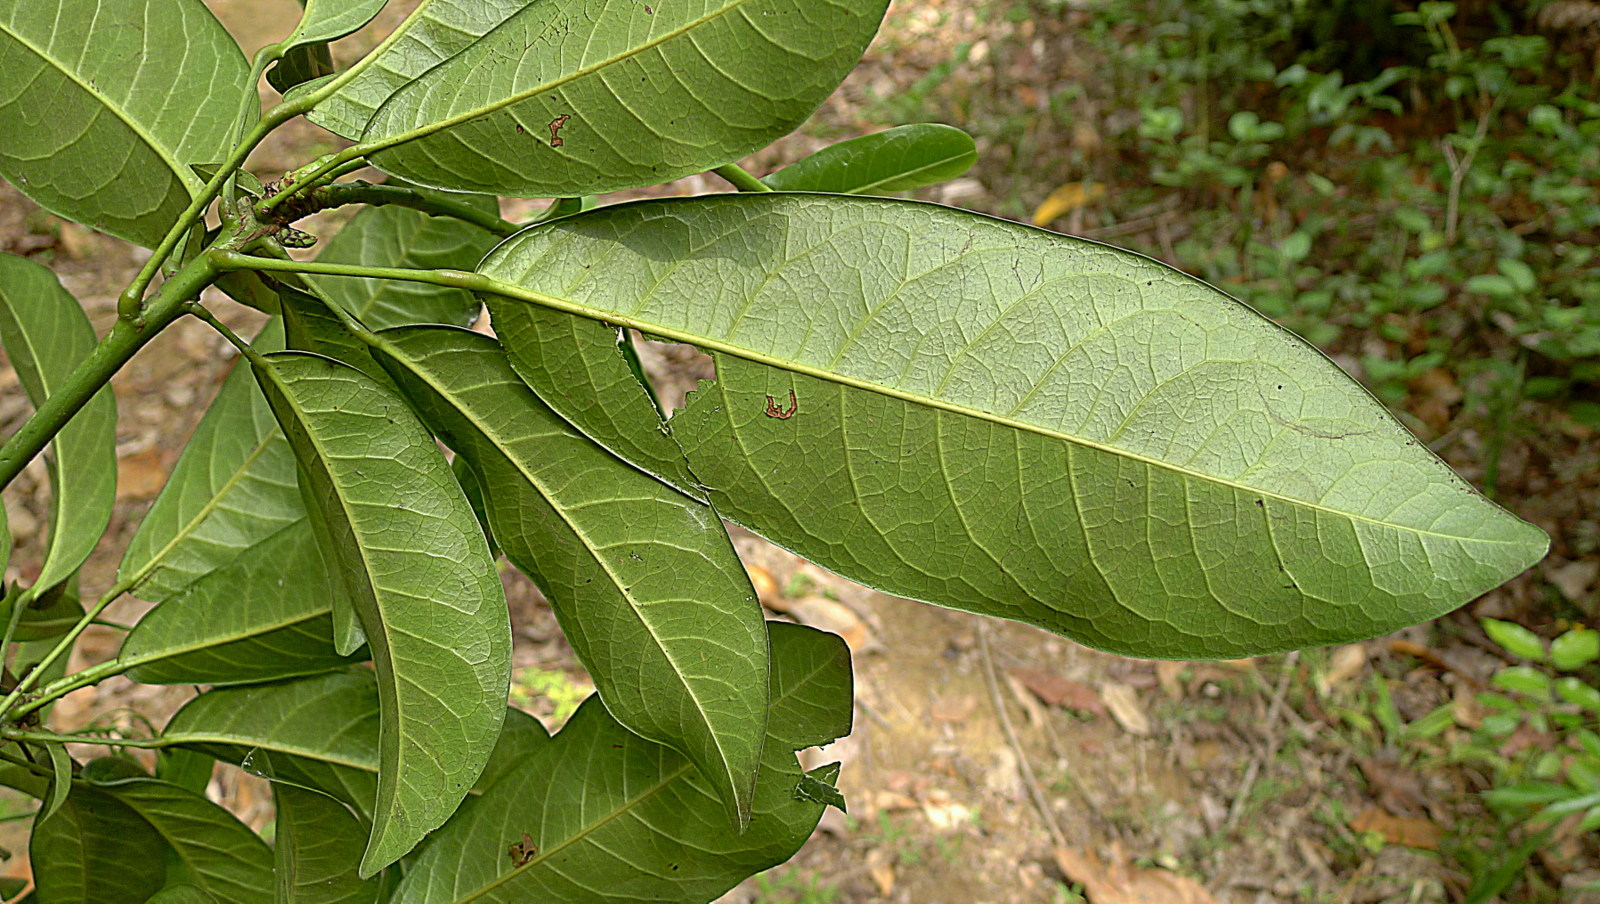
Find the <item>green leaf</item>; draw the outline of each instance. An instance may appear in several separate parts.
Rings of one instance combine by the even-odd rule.
[[[167,887],[148,899],[144,904],[217,904],[216,899],[197,886],[186,884]]]
[[[788,859],[812,833],[824,806],[794,795],[805,778],[795,759],[793,738],[820,738],[810,719],[848,728],[851,709],[849,654],[840,638],[798,626],[772,624],[773,702],[753,818],[742,836],[728,830],[717,795],[686,760],[670,749],[644,740],[619,726],[596,698],[588,699],[549,745],[520,764],[435,835],[417,857],[392,899],[397,904],[436,904],[538,901],[628,902],[706,902],[748,876]],[[522,842],[525,833],[535,850],[526,864],[517,868],[508,847]],[[831,784],[836,767],[812,772],[812,778]]]
[[[214,759],[199,752],[178,748],[157,750],[156,778],[198,794],[206,794],[214,772]]]
[[[1566,702],[1577,705],[1595,712],[1600,712],[1600,691],[1578,679],[1570,676],[1557,679],[1554,683],[1554,688],[1557,694]]]
[[[711,779],[741,826],[748,818],[765,726],[768,683],[767,642],[759,602],[714,510],[631,468],[571,428],[516,377],[495,339],[465,329],[414,327],[385,331],[375,343],[374,353],[431,426],[470,464],[484,491],[492,531],[510,561],[533,577],[550,599],[564,631],[613,715],[633,732],[681,751]]]
[[[239,765],[252,750],[266,751],[275,776],[328,794],[351,806],[369,821],[376,788],[375,778],[379,762],[379,701],[377,679],[372,670],[356,669],[293,681],[208,691],[191,701],[173,717],[161,736],[167,743],[200,750],[223,761]],[[500,735],[474,791],[482,791],[517,760],[545,744],[549,738],[537,720],[517,710],[507,709]]]
[[[1542,672],[1530,666],[1508,666],[1499,670],[1492,678],[1492,684],[1496,687],[1521,693],[1546,697],[1549,692],[1549,677]]]
[[[659,183],[735,160],[763,147],[803,122],[854,67],[884,16],[887,0],[687,0],[657,4],[551,0],[523,7],[475,41],[392,94],[366,124],[360,139],[375,167],[420,184],[449,189],[534,197],[579,196]]]
[[[449,217],[433,217],[412,209],[391,205],[363,209],[332,239],[318,257],[318,262],[371,267],[471,270],[499,239],[477,227]],[[396,280],[327,276],[315,279],[326,295],[372,330],[423,323],[470,326],[478,319],[480,303],[464,290]],[[467,201],[488,212],[498,214],[497,200],[492,197],[455,195],[451,199]]]
[[[415,9],[374,51],[353,66],[343,85],[307,116],[315,123],[348,139],[358,139],[374,113],[393,93],[475,41],[526,4],[528,0],[481,0],[466,4],[437,0],[420,0]],[[298,88],[296,93],[310,89],[310,84]]]
[[[277,887],[276,904],[373,904],[384,886],[380,879],[363,880],[356,873],[355,865],[359,862],[365,844],[366,828],[344,805],[323,793],[275,782],[272,787],[276,807],[275,868]]]
[[[212,895],[231,904],[269,904],[272,900],[272,853],[265,843],[229,812],[195,792],[150,778],[131,778],[101,784],[98,788],[138,814],[176,853],[193,883]]]
[[[491,321],[518,376],[547,404],[596,443],[698,501],[707,502],[706,490],[690,472],[683,453],[622,354],[616,328],[527,304],[498,302],[490,297]]]
[[[978,160],[973,138],[962,130],[941,124],[911,124],[833,144],[760,180],[776,191],[807,191],[875,195],[907,190],[948,181],[967,171]]]
[[[1550,662],[1558,669],[1564,671],[1573,671],[1600,659],[1600,633],[1592,629],[1574,628],[1557,637],[1550,645]]]
[[[340,657],[332,647],[331,601],[342,592],[342,583],[334,578],[306,519],[294,522],[251,548],[251,552],[213,571],[147,613],[125,639],[118,657],[131,679],[148,684],[198,684],[223,685],[273,680],[330,671],[367,657]]]
[[[48,819],[59,810],[68,798],[71,787],[73,761],[62,743],[44,741],[43,746],[50,761],[52,772],[49,796],[45,801],[36,818],[41,821]]]
[[[333,74],[335,70],[327,42],[349,35],[365,26],[381,11],[387,0],[307,0],[301,17],[295,29],[282,43],[283,58],[267,74],[267,81],[283,95],[297,85]]]
[[[327,42],[315,42],[289,48],[280,60],[266,74],[267,81],[275,90],[285,95],[296,86],[333,75],[336,71]]]
[[[297,487],[295,458],[247,366],[239,366],[231,373],[190,440],[166,484],[130,541],[117,573],[120,581],[133,581],[134,592],[142,599],[158,603],[183,590],[201,577],[250,553],[255,547],[306,516]],[[260,351],[277,351],[284,345],[282,321],[269,321],[252,345]]]
[[[359,371],[328,358],[297,352],[274,353],[253,369],[301,465],[306,495],[315,501],[333,536],[332,556],[371,648],[383,704],[378,797],[373,832],[360,872],[367,877],[400,857],[451,814],[480,772],[497,739],[504,708],[482,706],[484,700],[505,700],[509,684],[510,630],[503,590],[478,524],[435,441],[402,400]]]
[[[170,721],[161,736],[168,743],[198,750],[236,766],[256,747],[270,753],[273,767],[299,783],[320,790],[356,808],[369,820],[376,792],[379,739],[379,701],[376,675],[370,670],[356,669],[285,682],[209,691],[189,702]]]
[[[0,175],[49,211],[147,247],[155,247],[202,185],[188,166],[226,160],[234,140],[235,117],[243,96],[256,90],[248,83],[250,68],[236,44],[200,0],[150,0],[134,3],[93,0],[13,0],[0,6],[0,136]]]
[[[288,348],[311,352],[334,359],[355,368],[386,387],[393,388],[388,377],[373,359],[365,344],[351,334],[332,309],[322,285],[313,285],[304,289],[285,283],[278,283],[277,288],[284,317]]]
[[[110,387],[104,387],[72,418],[51,443],[53,457],[49,460],[52,494],[49,543],[38,579],[30,592],[36,596],[64,581],[87,559],[108,524],[115,501],[116,477],[116,403]],[[48,268],[13,255],[0,253],[0,340],[29,398],[36,408],[64,385],[74,368],[91,353],[98,341],[85,313]],[[0,134],[5,134],[4,107],[0,104]],[[4,45],[0,43],[0,72],[5,72]]]
[[[1515,657],[1538,662],[1545,661],[1546,653],[1542,639],[1532,631],[1514,623],[1490,618],[1481,618],[1480,622],[1488,637]]]
[[[39,900],[51,904],[125,904],[147,900],[164,886],[170,849],[166,841],[137,812],[104,790],[77,785],[57,814],[36,823],[30,839],[29,857]]]
[[[78,577],[75,572],[70,578],[30,600],[28,593],[10,593],[0,605],[0,625],[9,623],[12,605],[20,604],[25,607],[14,636],[16,640],[26,642],[56,638],[72,629],[85,613],[80,598]]]
[[[526,230],[491,252],[479,271],[509,286],[500,293],[710,349],[716,357],[718,381],[695,392],[669,425],[719,513],[836,572],[894,594],[1035,624],[1103,649],[1132,655],[1188,658],[1237,656],[1365,638],[1438,615],[1505,581],[1544,555],[1549,538],[1485,500],[1400,426],[1373,398],[1309,345],[1209,286],[1135,254],[953,209],[885,199],[742,194],[613,206]]]

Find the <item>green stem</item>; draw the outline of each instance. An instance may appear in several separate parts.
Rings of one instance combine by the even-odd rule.
[[[24,599],[24,593],[14,590],[7,594],[11,599],[12,609],[3,638],[0,642],[0,663],[4,662],[6,653],[10,648],[17,628],[25,611],[28,601]]]
[[[410,188],[357,181],[352,183],[332,183],[313,189],[295,204],[294,211],[297,215],[303,208],[308,212],[352,204],[385,205],[403,206],[436,216],[446,216],[467,222],[501,237],[507,237],[520,230],[521,226],[466,203],[449,199],[438,194],[426,194]]]
[[[120,747],[155,749],[159,749],[172,745],[162,738],[146,739],[108,738],[87,735],[71,735],[48,732],[37,732],[14,729],[0,730],[0,736],[13,740],[40,742],[53,742],[77,744],[89,744]]]
[[[119,319],[90,355],[69,376],[66,383],[43,403],[16,434],[0,448],[0,488],[7,486],[68,422],[143,346],[184,313],[184,305],[222,273],[205,254],[194,259],[164,284],[138,319]]]
[[[131,666],[118,659],[113,659],[68,675],[40,689],[36,697],[16,708],[16,714],[18,718],[44,706],[72,692],[125,672]]]
[[[16,755],[4,750],[0,750],[0,761],[4,761],[22,768],[46,779],[53,779],[54,771],[50,768]]]
[[[735,163],[730,163],[715,168],[712,172],[724,179],[740,192],[770,192],[774,190]]]
[[[244,141],[244,127],[251,104],[255,105],[256,113],[260,113],[260,102],[257,88],[268,66],[283,56],[282,44],[270,44],[258,51],[252,65],[252,70],[247,84],[249,88],[241,97],[236,119],[238,127],[235,131],[235,141]],[[223,185],[223,196],[225,203],[231,206],[236,199],[236,179],[228,178]]]
[[[122,581],[108,590],[40,662],[26,675],[21,678],[16,687],[0,704],[0,719],[6,718],[19,699],[55,661],[70,650],[78,637],[110,604],[132,587],[131,581]],[[23,712],[31,711],[48,701],[36,700],[22,707]]]

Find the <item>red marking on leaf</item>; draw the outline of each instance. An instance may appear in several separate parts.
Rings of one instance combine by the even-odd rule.
[[[789,390],[790,404],[787,410],[780,407],[772,396],[768,395],[765,414],[769,417],[786,420],[793,416],[798,410],[798,403],[794,390]]]

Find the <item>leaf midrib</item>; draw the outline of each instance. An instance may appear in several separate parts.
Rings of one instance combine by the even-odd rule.
[[[1524,541],[1464,536],[1407,526],[1305,500],[1198,471],[1152,457],[994,413],[865,380],[787,359],[761,353],[729,342],[612,311],[606,311],[511,284],[480,273],[478,277],[491,283],[484,291],[609,324],[636,329],[672,342],[687,344],[781,370],[1006,427],[1126,459],[1185,477],[1309,510],[1382,527],[1461,542],[1521,546]]]
[[[191,196],[195,193],[196,185],[194,180],[171,154],[167,148],[158,141],[136,120],[120,106],[111,102],[105,95],[82,79],[60,61],[17,32],[7,23],[0,23],[0,29],[51,67],[58,71],[86,93],[100,101],[101,105],[109,110],[148,146],[155,150],[158,156],[178,178]]]
[[[170,541],[158,550],[131,580],[130,586],[134,592],[146,580],[179,543],[191,537],[198,528],[220,504],[221,500],[236,486],[241,483],[250,466],[260,458],[275,438],[284,437],[280,426],[275,425],[256,443],[248,456],[214,493],[204,506],[172,537]],[[241,556],[251,548],[247,546],[238,551]]]
[[[716,746],[725,770],[737,794],[738,778],[729,767],[728,756],[720,736],[713,730],[702,701],[693,691],[681,668],[647,619],[638,611],[639,605],[631,590],[599,552],[587,533],[573,522],[564,508],[556,503],[546,486],[525,468],[522,463],[504,447],[474,414],[452,405],[506,461],[534,487],[580,541],[629,605],[630,609],[672,667],[684,690],[693,701],[707,732]],[[420,377],[444,400],[452,398],[432,376],[432,372],[414,368],[412,372]],[[380,338],[380,346],[391,356],[403,360],[408,357],[404,352]],[[515,385],[526,387],[520,381]]]
[[[328,614],[332,609],[326,607],[321,609],[269,625],[258,624],[250,631],[238,631],[221,635],[211,635],[203,642],[197,642],[175,647],[165,647],[135,658],[118,658],[119,663],[129,669],[147,664],[166,660],[230,643],[256,638],[268,633],[293,627]]]
[[[625,801],[609,813],[547,851],[543,851],[527,864],[497,877],[491,882],[473,891],[469,896],[455,899],[451,904],[467,904],[478,899],[516,877],[522,875],[552,856],[593,834],[606,825],[631,811],[694,768],[691,763],[687,763],[635,797]],[[790,690],[779,696],[771,698],[769,712],[796,694],[798,690],[827,667],[824,663],[811,670],[803,679],[796,681]],[[773,740],[770,727],[767,739]]]
[[[483,116],[540,94],[559,89],[565,85],[662,45],[714,20],[737,10],[752,0],[732,0],[715,11],[697,18],[677,28],[627,51],[575,70],[569,74],[479,108],[368,144],[364,136],[360,146],[366,154],[371,155]],[[410,86],[478,45],[501,28],[527,11],[525,7],[498,24],[454,56],[446,59],[388,97],[369,119],[364,131]]]

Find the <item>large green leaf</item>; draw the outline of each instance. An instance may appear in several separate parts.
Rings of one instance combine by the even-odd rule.
[[[66,580],[30,600],[31,595],[12,590],[0,604],[0,625],[9,623],[13,605],[24,605],[24,610],[17,623],[14,639],[21,641],[32,641],[56,638],[72,629],[84,614],[80,596],[78,576],[74,574]]]
[[[199,578],[251,552],[256,546],[306,516],[297,487],[295,459],[248,367],[239,366],[230,375],[191,438],[167,482],[131,540],[119,567],[118,580],[133,582],[134,592],[143,599],[158,603],[183,590]],[[282,321],[273,319],[252,343],[258,351],[277,351],[284,345]]]
[[[795,793],[805,779],[793,751],[835,739],[837,731],[849,732],[852,703],[849,653],[840,638],[800,626],[771,624],[774,669],[771,717],[752,821],[742,836],[728,830],[715,792],[682,756],[626,731],[591,697],[546,748],[525,760],[429,840],[395,893],[394,904],[439,904],[537,901],[558,904],[653,901],[704,904],[750,875],[788,859],[811,834],[824,807]],[[525,840],[536,848],[519,867],[507,849]],[[830,786],[837,770],[832,766],[809,776]]]
[[[100,0],[3,0],[0,4],[0,175],[51,212],[148,247],[156,246],[202,184],[189,167],[224,160],[233,143],[235,119],[242,97],[256,89],[248,83],[250,67],[235,43],[200,0],[145,0],[137,3]]]
[[[420,0],[415,9],[383,42],[342,77],[343,84],[308,116],[313,122],[348,139],[358,139],[374,113],[395,92],[442,61],[464,49],[516,11],[532,0],[479,0],[465,4],[450,0]]]
[[[797,127],[820,105],[856,63],[881,22],[888,0],[676,0],[651,6],[629,0],[550,0],[526,5],[459,52],[392,94],[369,120],[360,138],[377,167],[415,182],[440,188],[537,197],[569,197],[658,183],[738,159]]]
[[[191,701],[173,717],[161,736],[167,743],[200,750],[237,766],[253,750],[267,751],[274,773],[321,791],[355,808],[365,818],[370,819],[379,761],[379,701],[377,679],[372,670],[356,669],[293,681],[208,691]],[[483,790],[522,757],[548,741],[543,726],[525,713],[507,708],[500,736],[474,790]]]
[[[888,592],[1038,625],[1104,649],[1132,655],[1191,658],[1246,655],[1373,636],[1441,614],[1510,578],[1544,555],[1546,535],[1485,500],[1400,426],[1384,408],[1314,348],[1205,284],[1138,255],[960,211],[903,201],[763,193],[609,207],[520,233],[487,257],[481,272],[519,287],[503,293],[709,348],[716,356],[719,381],[694,393],[671,427],[719,511],[832,570]]]
[[[307,496],[316,503],[335,541],[331,552],[372,651],[383,709],[378,797],[373,832],[360,872],[367,877],[402,856],[450,815],[477,777],[494,746],[505,710],[482,701],[505,699],[509,686],[510,628],[503,590],[479,525],[431,434],[418,422],[405,402],[359,371],[328,358],[297,352],[274,353],[253,369],[301,465]]]
[[[719,519],[711,508],[630,467],[571,428],[520,381],[494,339],[465,329],[414,327],[380,333],[373,352],[424,417],[469,464],[483,489],[492,531],[508,559],[532,576],[551,600],[564,631],[592,676],[609,711],[630,730],[683,752],[710,778],[740,825],[748,818],[765,726],[768,683],[767,638],[757,597]]]
[[[30,594],[38,595],[68,579],[90,555],[109,521],[116,498],[116,402],[109,386],[96,393],[51,442],[50,469],[52,496],[49,542],[41,570]],[[97,339],[85,313],[48,268],[13,255],[0,254],[0,340],[29,398],[36,408],[64,385],[76,366],[93,352]],[[3,107],[0,103],[0,134],[5,134]],[[0,73],[5,72],[4,52],[0,44]]]
[[[218,904],[215,898],[199,887],[190,884],[168,886],[146,900],[145,904]]]
[[[324,794],[283,783],[273,783],[273,796],[276,807],[275,866],[277,885],[276,904],[373,904],[383,887],[382,879],[362,879],[355,873],[364,845],[366,829],[344,805]]]
[[[804,191],[875,195],[912,189],[953,179],[968,170],[977,160],[975,142],[969,134],[947,125],[923,123],[902,126],[831,145],[785,168],[764,177],[761,181],[777,191]]]
[[[149,684],[198,684],[221,685],[266,681],[329,671],[366,657],[340,657],[333,649],[330,607],[343,585],[335,580],[306,520],[302,518],[251,548],[251,552],[204,576],[145,615],[125,639],[118,657],[133,680]]]
[[[217,898],[235,904],[272,904],[272,852],[264,842],[234,816],[201,794],[150,778],[131,778],[101,783],[98,788],[134,812],[148,824],[146,831],[164,840],[175,851],[191,882]]]
[[[167,871],[168,843],[137,812],[106,791],[78,784],[58,812],[35,825],[30,838],[29,857],[39,900],[48,904],[133,904],[144,901],[163,888]]]
[[[391,205],[365,208],[331,240],[318,257],[318,262],[393,268],[472,270],[498,239],[484,230],[453,218],[429,216],[416,210]],[[320,277],[315,280],[330,300],[346,309],[372,330],[422,323],[470,326],[478,317],[480,303],[464,290],[404,281],[345,277]],[[454,196],[498,215],[497,201],[490,196]]]

